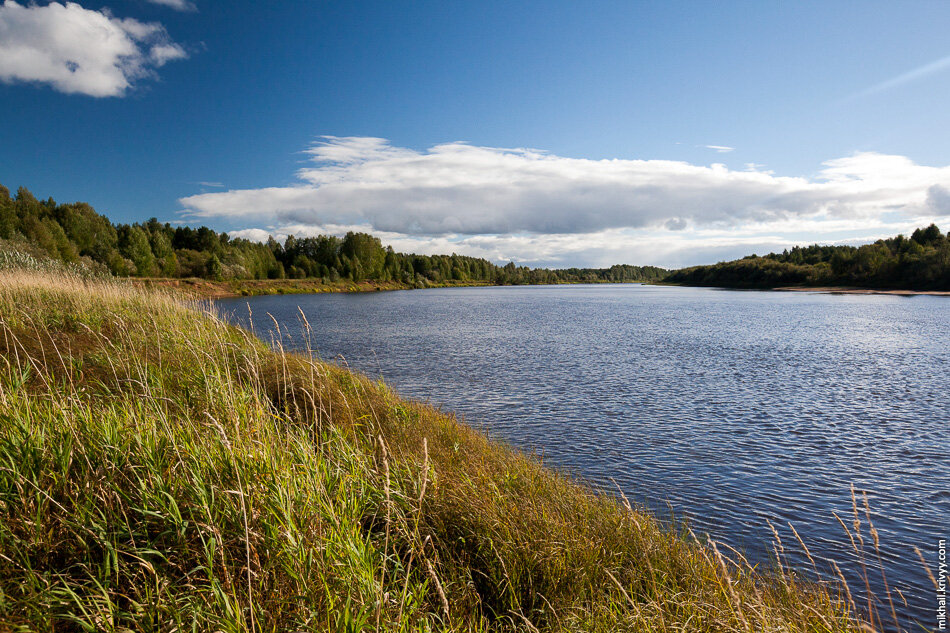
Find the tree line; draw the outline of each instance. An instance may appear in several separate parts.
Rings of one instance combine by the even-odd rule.
[[[272,237],[265,243],[238,238],[203,227],[173,226],[153,218],[141,223],[115,224],[84,202],[58,204],[51,198],[41,201],[23,186],[12,197],[8,189],[0,184],[0,239],[25,246],[50,258],[71,264],[79,264],[118,276],[197,278],[217,280],[318,278],[326,282],[349,281],[396,282],[411,286],[450,283],[535,284],[578,282],[659,281],[669,272],[665,268],[618,265],[607,268],[542,269],[508,264],[501,267],[485,259],[458,255],[422,255],[398,253],[370,234],[349,231],[344,237],[326,235],[299,238],[291,235],[282,243]]]
[[[755,254],[733,261],[669,271],[660,267],[617,265],[607,268],[543,269],[507,264],[501,267],[485,259],[459,255],[421,255],[396,252],[372,235],[352,231],[344,236],[287,237],[282,243],[271,237],[265,244],[236,237],[205,227],[173,226],[153,218],[139,223],[115,224],[84,202],[58,204],[51,198],[40,200],[22,186],[14,196],[0,184],[0,240],[68,264],[76,264],[118,276],[194,278],[217,280],[273,279],[319,279],[328,283],[343,281],[395,282],[409,286],[458,283],[519,284],[587,283],[640,281],[741,288],[768,288],[786,286],[845,286],[923,290],[950,290],[950,238],[935,225],[915,230],[909,238],[901,235],[861,246],[805,246],[761,256]]]
[[[735,261],[721,262],[714,265],[689,267],[671,273],[665,281],[687,285],[744,288],[769,288],[787,286],[847,286],[888,289],[931,290],[950,290],[950,234],[945,235],[932,223],[929,227],[916,229],[909,238],[902,235],[860,246],[829,246],[813,245],[760,256],[754,254]]]

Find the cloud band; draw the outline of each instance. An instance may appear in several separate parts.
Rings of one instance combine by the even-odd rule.
[[[664,160],[592,160],[561,157],[537,150],[479,147],[457,142],[439,145],[422,152],[393,146],[383,139],[360,137],[326,137],[308,150],[313,164],[297,172],[299,182],[291,186],[197,194],[179,200],[188,214],[203,218],[234,218],[300,225],[367,225],[376,231],[425,236],[589,233],[616,229],[726,227],[820,216],[858,220],[896,213],[912,216],[950,213],[945,192],[950,191],[950,167],[919,166],[905,157],[867,153],[827,161],[815,178],[783,177],[754,169],[735,171],[718,164],[707,166]]]

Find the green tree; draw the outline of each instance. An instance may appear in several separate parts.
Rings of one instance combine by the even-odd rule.
[[[213,254],[209,259],[207,265],[207,277],[213,280],[219,281],[223,279],[224,270],[221,262],[217,255]]]
[[[9,190],[0,184],[0,238],[5,239],[9,239],[13,237],[17,231],[19,224],[14,203],[9,194]]]
[[[921,245],[933,245],[943,241],[944,237],[940,230],[935,224],[931,224],[930,226],[924,229],[920,228],[916,229],[913,233],[911,239]]]
[[[147,276],[154,275],[156,271],[155,258],[151,248],[148,235],[144,229],[137,225],[128,226],[124,224],[119,230],[119,250],[122,255],[133,262],[136,276]]]
[[[346,257],[350,260],[353,272],[362,279],[379,279],[382,272],[386,257],[386,252],[379,239],[365,233],[347,232],[340,246],[341,258]]]

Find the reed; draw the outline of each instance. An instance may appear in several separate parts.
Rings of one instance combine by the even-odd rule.
[[[803,582],[786,569],[756,570],[737,553],[680,535],[623,499],[590,490],[429,407],[401,399],[386,386],[304,354],[289,354],[221,321],[209,306],[159,291],[57,272],[6,270],[0,278],[0,630],[431,631],[866,631],[880,619],[862,621],[848,592]]]

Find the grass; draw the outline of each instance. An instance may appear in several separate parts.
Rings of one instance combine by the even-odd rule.
[[[181,291],[185,294],[202,298],[212,298],[288,294],[309,294],[347,292],[368,292],[419,288],[477,286],[491,285],[487,282],[468,281],[470,282],[452,281],[437,284],[432,282],[417,285],[393,281],[368,281],[356,282],[345,280],[334,282],[317,278],[296,279],[232,280],[217,281],[197,278],[176,279],[168,278],[130,278],[129,282],[136,285],[152,288],[169,288]]]
[[[0,279],[0,631],[365,631],[867,631],[845,586],[806,583],[783,567],[760,573],[733,552],[674,532],[623,500],[596,493],[428,407],[401,399],[384,385],[308,357],[270,349],[251,334],[224,324],[206,305],[185,302],[180,295],[101,279],[84,279],[61,272],[5,270]],[[308,337],[309,327],[301,318],[301,336]]]
[[[495,285],[491,282],[479,280],[450,280],[437,283],[429,280],[421,280],[417,283],[406,283],[395,281],[383,281],[369,280],[358,282],[343,280],[334,282],[318,278],[245,280],[237,279],[217,281],[199,278],[141,278],[127,278],[128,283],[148,288],[167,289],[174,289],[190,297],[213,298],[271,295],[367,292],[432,288],[486,287]],[[576,284],[647,283],[639,281],[612,282],[601,280],[586,280],[584,281],[558,281],[557,284],[570,285]]]

